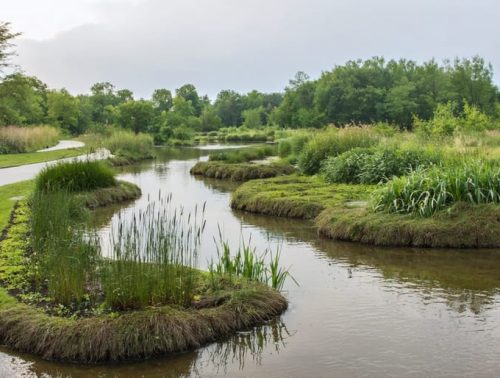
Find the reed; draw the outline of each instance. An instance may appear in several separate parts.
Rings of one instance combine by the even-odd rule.
[[[59,139],[59,132],[56,128],[48,126],[22,127],[12,126],[8,126],[4,127],[0,127],[0,154],[21,153],[31,152],[55,145]]]
[[[117,223],[112,226],[106,255],[101,262],[101,280],[106,302],[112,309],[125,310],[141,308],[150,305],[171,303],[188,306],[193,297],[198,275],[196,269],[201,235],[205,226],[204,214],[205,206],[200,208],[196,207],[192,213],[186,214],[183,209],[172,209],[172,195],[163,198],[160,194],[156,201],[151,201],[145,210],[140,210],[127,220],[120,216]]]
[[[137,161],[154,157],[153,156],[153,138],[149,135],[140,133],[138,134],[128,131],[120,130],[122,131],[116,131],[102,141],[102,145],[106,148],[110,150],[111,153],[119,157],[128,159],[132,161]]]
[[[246,148],[224,151],[211,153],[209,157],[209,161],[220,161],[228,163],[241,163],[248,162],[254,160],[258,160],[263,159],[270,156],[276,155],[277,151],[275,147],[271,146],[260,146],[256,147]]]
[[[113,186],[116,184],[113,171],[101,162],[97,161],[75,161],[69,162],[64,162],[49,166],[43,169],[36,178],[35,185],[36,191],[42,191],[46,192],[63,190],[64,191],[73,192],[86,191]]]

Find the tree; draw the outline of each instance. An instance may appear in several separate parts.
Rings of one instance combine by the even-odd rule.
[[[100,124],[109,124],[112,120],[108,119],[109,112],[105,112],[105,108],[110,105],[115,106],[118,104],[118,98],[115,94],[115,87],[111,83],[107,82],[102,82],[94,84],[91,88],[91,98],[93,110],[93,114],[92,117],[94,122]]]
[[[115,105],[118,105],[125,102],[133,100],[133,92],[127,89],[121,89],[116,92],[116,100]]]
[[[155,108],[158,112],[167,111],[169,111],[173,105],[173,100],[172,95],[170,90],[166,89],[157,89],[153,91],[152,100]]]
[[[200,118],[200,129],[204,132],[215,131],[219,129],[223,126],[222,122],[220,118],[216,113],[214,109],[207,107],[202,111]]]
[[[136,133],[147,131],[153,120],[154,112],[153,104],[149,101],[143,100],[142,99],[137,101],[131,100],[119,105],[117,115],[118,124],[124,128],[130,129]]]
[[[48,92],[47,97],[48,113],[47,117],[49,122],[60,127],[61,129],[69,131],[73,135],[80,134],[82,131],[79,126],[79,114],[80,108],[79,99],[72,96],[67,90],[63,89],[59,91],[53,90]]]
[[[242,121],[242,115],[243,105],[241,95],[231,90],[223,90],[218,94],[213,106],[214,106],[215,111],[222,121],[225,126],[240,126]]]
[[[10,22],[0,22],[0,72],[3,72],[3,68],[9,67],[9,58],[16,53],[11,50],[13,46],[11,41],[15,38],[21,35],[21,33],[17,33],[11,32],[10,27]]]
[[[0,125],[16,124],[17,125],[43,123],[46,111],[46,85],[36,78],[23,75],[19,73],[15,73],[7,76],[0,84]]]
[[[195,87],[191,84],[186,84],[176,90],[176,97],[181,97],[185,100],[190,102],[193,107],[195,116],[199,116],[201,114],[202,106],[199,96]]]
[[[261,107],[257,107],[259,108],[250,109],[243,111],[243,117],[244,119],[243,126],[253,129],[259,128],[262,124],[262,118],[263,108]]]

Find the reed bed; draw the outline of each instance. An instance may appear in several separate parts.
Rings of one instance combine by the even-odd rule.
[[[235,150],[216,152],[210,154],[209,159],[211,161],[219,161],[229,163],[241,163],[248,162],[254,160],[258,160],[263,159],[270,156],[276,155],[277,151],[274,146],[257,146],[259,147],[244,148]]]
[[[136,134],[132,132],[123,130],[114,132],[103,140],[102,144],[105,148],[109,149],[111,153],[119,157],[125,158],[133,161],[137,161],[153,157],[153,138],[149,135],[140,133]]]
[[[31,152],[55,145],[59,139],[59,132],[56,128],[48,126],[22,127],[14,126],[8,126],[4,127],[0,127],[0,154],[21,153]]]
[[[97,161],[75,161],[69,162],[64,162],[44,168],[37,177],[35,186],[37,191],[59,191],[61,190],[71,192],[88,191],[100,188],[110,187],[116,185],[116,181],[114,177],[114,172],[107,166],[101,162]]]
[[[500,167],[495,162],[486,162],[479,160],[466,160],[461,163],[433,167],[426,169],[419,169],[404,177],[396,178],[388,182],[385,187],[376,192],[374,199],[374,207],[376,211],[385,211],[395,213],[409,213],[427,217],[432,215],[436,212],[458,202],[467,202],[475,205],[500,202]]]
[[[187,306],[192,300],[196,287],[196,280],[199,275],[196,270],[201,235],[205,226],[204,214],[205,206],[200,208],[196,207],[192,213],[186,214],[183,209],[172,209],[172,195],[165,197],[159,196],[158,201],[151,201],[145,210],[138,211],[129,219],[120,217],[112,229],[109,241],[109,256],[101,261],[102,283],[106,301],[113,309],[128,310],[157,304],[172,303]]]

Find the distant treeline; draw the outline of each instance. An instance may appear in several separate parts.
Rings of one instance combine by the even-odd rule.
[[[493,118],[498,118],[500,111],[500,97],[498,88],[493,84],[491,67],[478,57],[439,65],[434,60],[420,65],[412,61],[388,61],[378,58],[362,61],[352,61],[323,73],[319,79],[310,81],[306,74],[299,72],[283,93],[263,93],[256,91],[242,94],[229,90],[221,91],[212,103],[207,96],[200,96],[193,85],[187,84],[175,90],[175,95],[169,89],[156,89],[150,99],[134,99],[132,91],[125,89],[118,90],[108,82],[94,84],[89,95],[72,95],[64,89],[51,90],[37,78],[15,73],[4,77],[0,85],[0,125],[12,125],[49,124],[58,126],[72,134],[80,134],[88,130],[105,125],[114,125],[138,132],[151,132],[160,141],[172,138],[189,139],[194,132],[207,132],[230,126],[244,126],[254,128],[270,124],[288,128],[322,127],[327,124],[336,124],[386,122],[410,129],[416,116],[424,120],[431,118],[438,104],[452,103],[457,114],[462,112],[466,104],[472,105]]]

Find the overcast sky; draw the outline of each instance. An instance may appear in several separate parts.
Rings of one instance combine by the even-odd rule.
[[[17,41],[18,57],[14,60],[29,74],[36,75],[51,87],[64,87],[75,93],[87,93],[91,85],[98,81],[110,81],[118,88],[131,88],[137,97],[148,97],[155,88],[174,89],[185,83],[193,83],[202,94],[207,93],[213,98],[220,89],[233,89],[244,93],[256,88],[261,91],[281,91],[295,72],[302,70],[315,79],[324,71],[351,59],[363,59],[378,56],[413,59],[418,61],[480,55],[493,64],[498,84],[500,73],[500,0],[42,0],[0,0],[0,20],[11,22],[14,30],[24,33]]]

